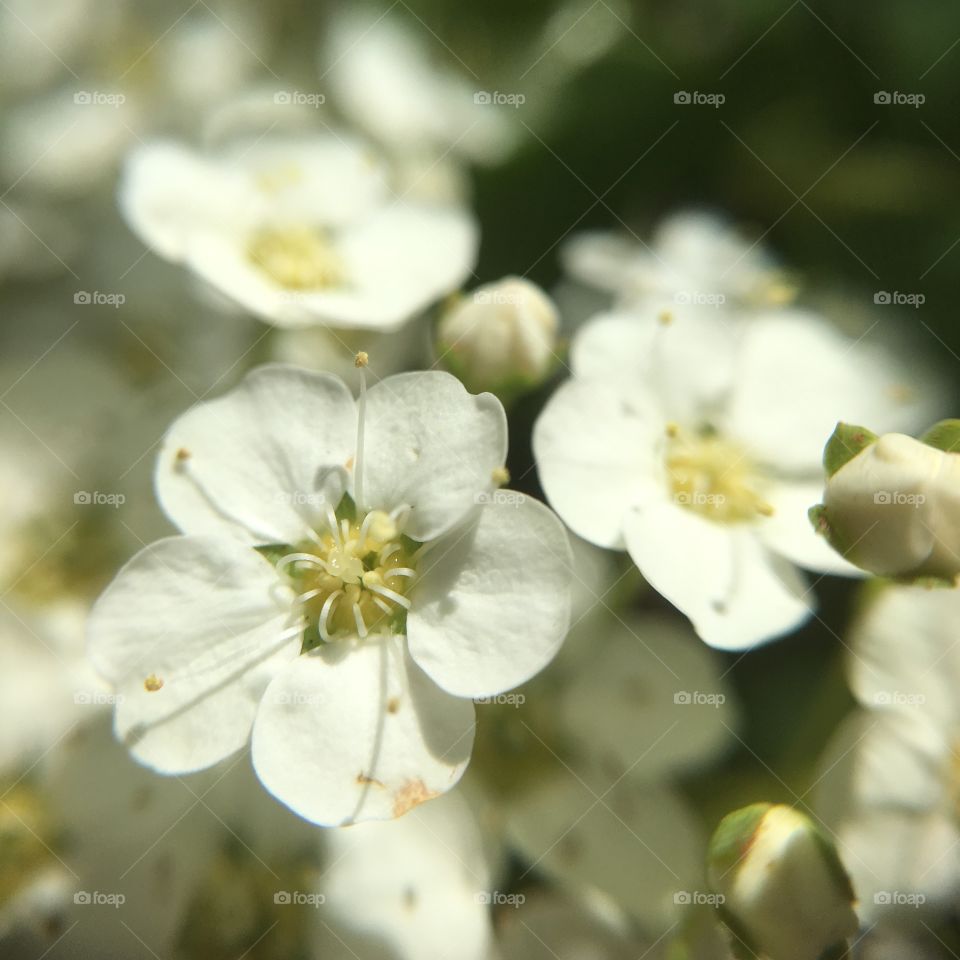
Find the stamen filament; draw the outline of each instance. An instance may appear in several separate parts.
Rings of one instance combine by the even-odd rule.
[[[335,601],[345,593],[342,589],[338,589],[329,595],[323,604],[318,621],[318,628],[322,639],[327,642],[331,641],[331,636],[328,629],[328,621],[332,607]]]
[[[407,610],[411,609],[412,604],[409,599],[385,586],[373,583],[366,585],[366,588],[372,592],[380,595],[402,606]]]

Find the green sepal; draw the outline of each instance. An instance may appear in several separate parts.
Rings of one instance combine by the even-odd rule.
[[[832,477],[838,470],[878,439],[877,435],[864,427],[839,422],[825,446],[823,454],[823,466],[828,478]]]
[[[760,822],[773,805],[768,802],[759,802],[741,808],[726,815],[717,827],[711,839],[708,850],[708,862],[711,874],[723,876],[733,869],[748,851]],[[723,891],[714,890],[718,893]]]
[[[919,439],[923,444],[948,453],[960,453],[960,419],[946,419],[937,423],[924,433]]]

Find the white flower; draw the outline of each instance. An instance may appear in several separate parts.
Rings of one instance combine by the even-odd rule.
[[[491,395],[471,396],[454,377],[438,372],[392,376],[361,395],[360,408],[339,378],[269,365],[253,372],[229,395],[197,406],[174,423],[160,452],[156,481],[160,504],[185,535],[155,542],[134,558],[101,597],[92,615],[90,648],[95,664],[124,697],[116,712],[116,729],[141,761],[168,774],[203,769],[243,747],[252,734],[253,766],[268,789],[302,816],[324,825],[396,816],[454,785],[469,760],[475,718],[471,698],[494,695],[525,681],[549,661],[563,640],[569,617],[570,554],[565,532],[551,510],[519,494],[491,492],[503,475],[507,428],[503,408]]]
[[[538,286],[522,278],[508,277],[498,282],[481,286],[452,307],[442,318],[437,331],[437,349],[441,358],[470,388],[491,390],[498,393],[504,390],[536,386],[548,375],[556,359],[559,318],[555,305]]]
[[[813,600],[794,564],[818,571],[850,574],[855,570],[814,534],[805,514],[821,490],[823,437],[848,410],[871,415],[891,425],[916,417],[915,405],[898,385],[899,372],[886,355],[856,345],[811,315],[783,309],[741,328],[739,338],[702,316],[678,310],[666,325],[623,313],[601,316],[582,328],[570,351],[574,376],[552,396],[534,429],[533,447],[548,500],[577,534],[600,546],[628,550],[646,580],[692,620],[704,641],[726,649],[744,649],[792,630],[808,617]]]
[[[649,244],[606,232],[588,232],[574,237],[563,249],[564,263],[570,274],[582,282],[613,294],[617,303],[641,309],[683,305],[702,306],[712,310],[719,307],[758,308],[781,305],[793,299],[793,290],[761,244],[747,240],[724,220],[707,212],[689,211],[672,215],[660,224]]]
[[[840,447],[845,461],[827,477],[823,507],[812,515],[835,548],[853,563],[879,576],[932,576],[954,581],[960,568],[960,455],[898,433],[876,436],[841,423],[828,444],[828,454]],[[850,435],[863,437],[856,449],[843,450],[853,442]]]
[[[455,943],[456,956],[465,960],[486,960],[492,942],[490,868],[480,832],[465,800],[458,794],[449,794],[397,821],[356,824],[349,829],[331,830],[325,836],[328,861],[319,888],[325,898],[323,922],[316,925],[321,940],[330,935],[329,923],[334,923],[333,944],[318,944],[318,954],[323,956],[345,942],[362,954],[372,941],[386,945],[390,956],[404,960],[447,960]]]
[[[493,164],[504,158],[517,142],[517,125],[510,120],[504,108],[490,102],[478,102],[477,95],[488,93],[454,70],[431,67],[431,51],[417,30],[408,28],[399,17],[377,11],[362,13],[355,7],[333,19],[323,54],[324,76],[343,112],[355,123],[388,148],[399,153],[426,152],[432,159],[453,151],[473,161]]]
[[[960,649],[956,642],[956,625],[960,619],[960,595],[956,590],[889,585],[876,592],[851,634],[848,673],[851,689],[864,709],[852,718],[825,756],[820,808],[838,835],[838,846],[854,879],[864,914],[870,917],[930,901],[951,901],[960,889],[960,712],[956,691],[960,678]]]
[[[159,255],[189,267],[208,283],[260,317],[281,327],[322,324],[379,329],[394,328],[461,284],[475,262],[476,230],[471,215],[461,208],[390,200],[383,168],[357,144],[334,135],[298,139],[279,138],[237,143],[216,156],[205,156],[173,143],[153,143],[131,154],[120,190],[121,207],[132,228]]]

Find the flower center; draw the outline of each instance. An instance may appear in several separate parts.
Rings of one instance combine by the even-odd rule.
[[[341,286],[345,281],[345,265],[329,238],[322,230],[306,225],[262,227],[250,237],[247,247],[247,257],[257,268],[282,287],[295,290],[318,290]]]
[[[667,431],[668,439],[665,461],[668,483],[676,503],[716,522],[731,524],[755,520],[759,516],[770,516],[774,511],[761,495],[763,476],[742,449],[711,431],[688,432],[670,424]]]
[[[314,535],[314,539],[302,549],[281,558],[277,567],[287,570],[297,589],[308,623],[305,639],[305,648],[349,636],[366,637],[372,633],[397,632],[404,614],[412,606],[407,595],[416,577],[418,544],[401,534],[408,510],[401,508],[390,513],[374,509],[361,518],[339,518],[330,509],[327,532]]]

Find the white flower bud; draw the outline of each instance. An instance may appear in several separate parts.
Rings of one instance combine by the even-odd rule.
[[[490,390],[499,394],[510,394],[534,387],[543,381],[552,369],[555,359],[559,321],[557,309],[552,301],[537,285],[521,278],[510,277],[481,287],[457,304],[441,319],[437,334],[438,350],[443,360],[471,390]]]
[[[841,424],[828,444],[825,457],[828,473],[823,506],[811,511],[811,518],[837,551],[857,566],[877,575],[904,578],[930,577],[953,580],[960,571],[960,455],[940,448],[948,422],[944,422],[919,440],[898,433],[876,437],[864,430],[865,443],[860,450],[850,450],[840,437],[841,431],[859,430]]]
[[[854,895],[848,878],[831,842],[807,816],[787,806],[757,803],[725,816],[710,842],[709,875],[714,891],[723,897],[719,910],[737,943],[737,955],[766,957],[770,960],[819,960],[824,956],[841,955],[846,941],[858,931],[859,923],[853,908]]]

